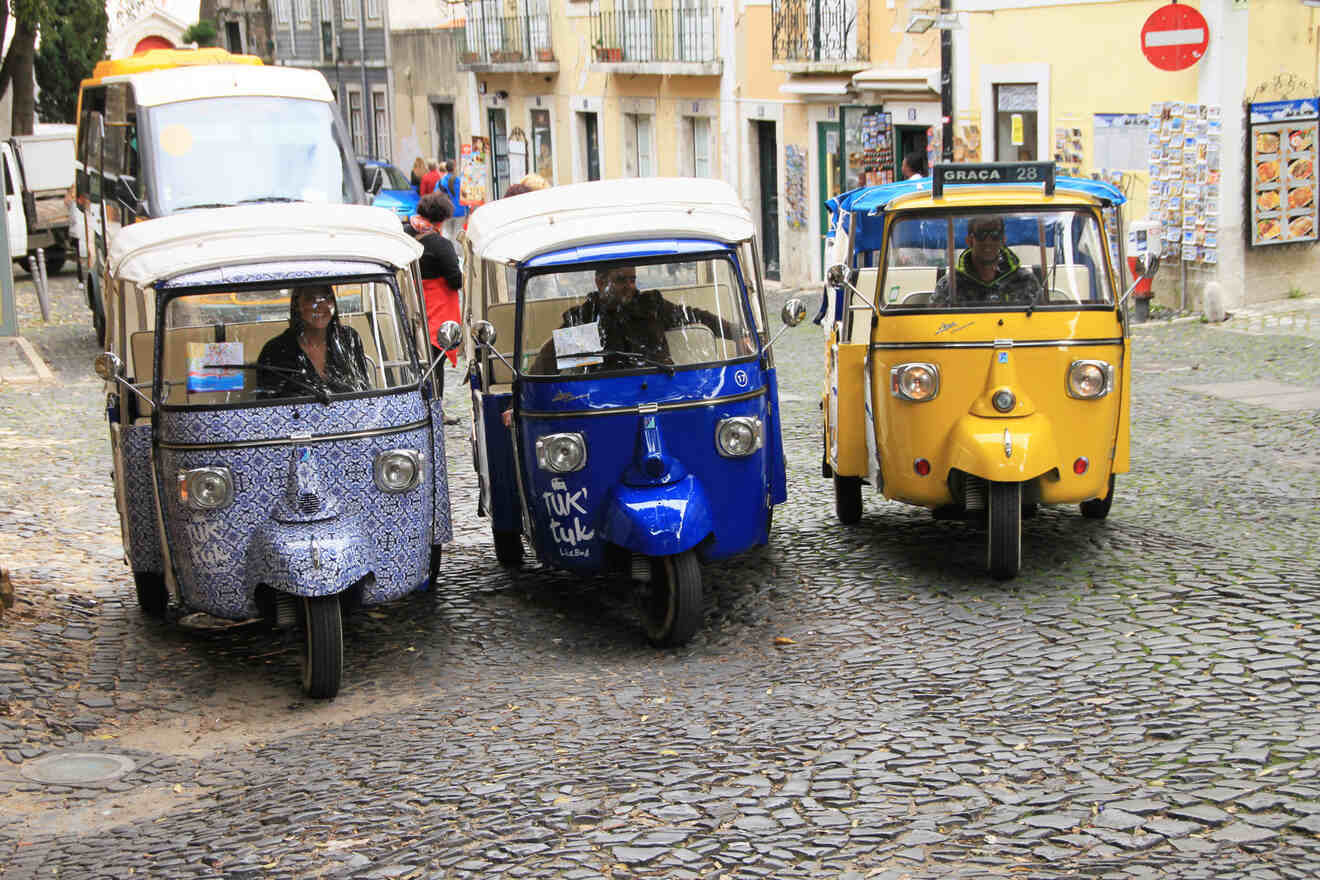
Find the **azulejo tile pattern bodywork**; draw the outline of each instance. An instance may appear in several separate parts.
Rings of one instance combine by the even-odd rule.
[[[151,455],[151,426],[145,425],[122,426],[120,437],[125,497],[121,502],[126,508],[127,533],[125,537],[125,550],[134,572],[162,574],[163,568],[154,494]]]
[[[329,594],[350,587],[368,572],[375,574],[361,593],[364,605],[388,601],[424,585],[428,579],[438,475],[445,473],[430,454],[432,428],[424,426],[368,437],[214,449],[160,449],[160,466],[163,485],[174,486],[179,471],[199,467],[228,467],[234,483],[234,503],[219,511],[199,511],[181,504],[176,492],[165,494],[166,532],[184,604],[217,616],[236,619],[255,615],[254,592],[259,582],[301,594]],[[172,412],[162,419],[164,441],[218,443],[349,432],[416,424],[427,417],[421,400],[415,395],[336,402],[329,406],[313,403],[234,410]],[[289,487],[291,458],[309,454],[312,473],[302,485],[316,484],[322,510],[339,509],[338,516],[311,523],[277,522],[274,515]],[[400,448],[417,450],[422,462],[422,475],[416,488],[395,495],[376,488],[373,473],[374,460],[381,451]]]
[[[431,461],[440,465],[434,468],[432,487],[434,499],[434,506],[432,540],[435,545],[449,544],[453,539],[448,473],[445,465],[444,413],[442,400],[436,397],[429,403],[432,425],[432,452]]]

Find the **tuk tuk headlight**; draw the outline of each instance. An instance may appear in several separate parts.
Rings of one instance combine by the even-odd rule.
[[[1106,396],[1113,388],[1113,367],[1107,362],[1096,360],[1080,360],[1072,362],[1067,373],[1067,392],[1071,397],[1081,399],[1096,399]]]
[[[537,463],[541,469],[557,473],[568,473],[582,469],[586,462],[586,445],[581,433],[560,433],[543,435],[536,440],[535,448]]]
[[[410,490],[418,484],[421,474],[421,456],[417,451],[406,449],[389,449],[381,452],[376,456],[373,469],[375,484],[381,491],[389,493],[400,493]]]
[[[899,365],[891,369],[891,393],[898,398],[916,402],[922,402],[934,399],[939,394],[940,376],[938,367],[931,363],[910,363]]]
[[[740,416],[723,419],[717,424],[716,437],[717,449],[721,456],[733,458],[749,456],[762,446],[763,430],[761,420],[755,417]]]
[[[225,467],[205,467],[180,471],[177,476],[179,499],[181,503],[195,510],[211,510],[224,508],[231,504],[233,499],[233,484],[230,470]]]

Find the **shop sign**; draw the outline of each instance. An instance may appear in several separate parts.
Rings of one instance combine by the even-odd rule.
[[[1158,9],[1149,16],[1143,26],[1140,35],[1142,52],[1155,67],[1167,71],[1177,71],[1191,67],[1204,56],[1208,43],[1208,24],[1199,11],[1186,4],[1172,3]]]
[[[1249,140],[1251,152],[1250,214],[1252,219],[1251,245],[1258,246],[1315,241],[1320,230],[1320,216],[1317,212],[1317,141],[1319,136],[1316,99],[1251,104],[1249,111]]]

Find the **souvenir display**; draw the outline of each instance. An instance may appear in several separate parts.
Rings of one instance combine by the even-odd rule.
[[[1222,112],[1219,106],[1177,102],[1157,102],[1151,106],[1147,144],[1147,166],[1152,181],[1149,217],[1162,225],[1163,257],[1192,262],[1217,263]]]
[[[1310,99],[1253,103],[1249,107],[1250,184],[1248,200],[1251,219],[1251,242],[1253,246],[1312,241],[1317,239],[1316,168],[1317,118],[1320,113],[1320,99]]]
[[[786,207],[785,215],[789,228],[799,229],[806,225],[806,152],[804,148],[791,144],[785,146],[785,185]]]
[[[845,189],[895,182],[894,133],[892,123],[892,114],[881,111],[877,108],[846,107],[842,109],[844,135]]]

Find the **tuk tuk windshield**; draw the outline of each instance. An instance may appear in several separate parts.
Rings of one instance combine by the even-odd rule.
[[[1083,210],[1057,210],[1017,211],[897,216],[889,231],[882,275],[875,291],[884,308],[905,310],[951,308],[1074,308],[1084,305],[1112,305],[1114,299],[1105,253],[1106,239],[1096,214]]]
[[[721,254],[675,260],[618,262],[584,269],[576,265],[528,277],[519,301],[522,311],[522,370],[529,375],[608,372],[714,363],[751,355],[757,350],[748,321],[743,288],[730,260]]]
[[[392,282],[381,279],[340,283],[304,282],[297,286],[181,295],[165,303],[160,371],[163,380],[162,403],[172,407],[247,403],[266,400],[316,399],[325,402],[337,395],[401,388],[416,384],[420,376],[407,341],[408,332]],[[150,346],[149,331],[140,342]]]

